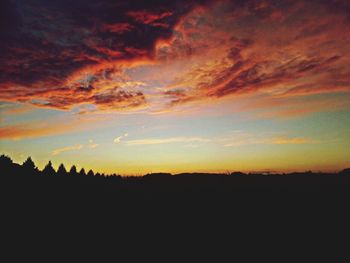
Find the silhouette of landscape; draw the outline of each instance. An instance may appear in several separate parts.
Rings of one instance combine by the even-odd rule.
[[[21,164],[14,163],[9,156],[0,155],[0,182],[1,206],[3,225],[12,226],[7,229],[9,237],[17,233],[29,237],[27,241],[30,245],[31,237],[40,235],[41,240],[60,240],[66,244],[85,246],[85,242],[92,239],[99,244],[105,235],[131,244],[141,238],[148,249],[152,249],[153,243],[149,243],[149,238],[156,239],[157,249],[164,253],[170,249],[169,242],[185,244],[191,248],[197,247],[201,250],[206,246],[214,246],[216,240],[229,239],[236,238],[243,248],[246,241],[258,247],[268,247],[268,243],[264,243],[266,237],[274,239],[274,248],[286,249],[278,240],[293,242],[309,247],[309,239],[300,239],[300,235],[312,237],[313,242],[317,241],[317,236],[332,233],[342,233],[347,221],[347,210],[350,193],[350,168],[336,173],[315,173],[311,172],[282,174],[247,174],[238,172],[222,174],[198,173],[185,173],[173,175],[168,173],[155,173],[142,176],[133,176],[107,175],[82,168],[78,171],[75,165],[68,169],[62,163],[56,171],[50,161],[42,170],[38,169],[30,157]],[[66,238],[73,234],[78,238],[80,244]],[[209,236],[211,241],[206,244],[204,240],[208,240]],[[195,238],[187,240],[185,236]],[[51,248],[49,242],[46,247]]]
[[[75,165],[68,169],[61,163],[56,171],[53,167],[51,161],[41,170],[37,168],[30,156],[21,164],[14,163],[11,158],[2,154],[0,158],[1,178],[1,184],[4,190],[27,195],[43,191],[52,194],[72,194],[105,193],[118,195],[125,194],[141,195],[164,194],[172,194],[176,195],[185,194],[194,196],[196,195],[214,193],[219,194],[258,193],[271,193],[275,192],[284,193],[288,192],[293,193],[309,193],[326,192],[347,193],[350,185],[350,167],[337,173],[315,173],[311,171],[285,174],[271,173],[247,173],[237,172],[221,174],[217,173],[182,173],[173,175],[169,173],[152,173],[141,176],[123,176],[115,174],[105,175],[91,170],[87,171],[83,168],[78,171]]]

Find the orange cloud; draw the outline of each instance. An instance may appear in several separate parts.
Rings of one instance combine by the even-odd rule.
[[[170,26],[165,22],[163,22],[165,18],[167,18],[173,15],[173,12],[168,11],[164,12],[157,13],[143,10],[139,11],[131,11],[127,13],[127,15],[135,19],[137,22],[149,25],[162,27],[166,28]]]
[[[134,27],[134,26],[128,23],[116,23],[114,24],[105,24],[102,26],[102,30],[114,33],[121,34],[125,32],[131,31]]]
[[[164,92],[164,97],[170,99],[168,106],[172,107],[200,101],[210,102],[223,97],[237,97],[247,94],[262,94],[276,98],[299,96],[313,96],[317,94],[330,93],[350,92],[350,48],[343,35],[350,37],[350,24],[345,22],[349,18],[340,8],[328,13],[329,6],[325,5],[310,14],[312,3],[302,4],[298,3],[287,5],[281,9],[270,1],[264,1],[265,5],[254,4],[250,2],[241,6],[232,5],[232,10],[228,1],[224,1],[225,5],[220,3],[213,5],[211,9],[199,8],[184,16],[175,28],[177,34],[170,44],[159,46],[158,52],[159,58],[163,59],[169,56],[175,59],[184,59],[184,63],[190,64],[186,71],[176,77]],[[301,23],[301,17],[308,13],[308,19]],[[255,23],[247,23],[250,17]],[[327,104],[322,110],[328,110]],[[188,54],[185,50],[192,50]]]
[[[44,16],[36,16],[37,8],[26,2],[23,8],[33,11],[27,13],[21,29],[14,27],[4,45],[0,81],[0,101],[24,102],[39,107],[68,110],[81,105],[93,105],[96,111],[155,110],[165,112],[185,104],[208,103],[227,97],[238,97],[248,94],[262,94],[273,97],[312,96],[316,94],[350,92],[350,39],[349,4],[344,0],[328,2],[282,1],[278,4],[274,1],[203,1],[201,5],[186,1],[166,1],[162,4],[150,2],[140,6],[126,3],[121,6],[110,5],[107,0],[102,0],[98,7],[87,1],[82,17],[67,19],[64,15],[49,23]],[[134,72],[146,71],[154,77],[146,82]],[[16,37],[21,30],[28,33],[26,40],[19,42]],[[131,82],[142,82],[147,85],[126,86]],[[94,17],[93,28],[89,17]]]
[[[20,10],[15,3],[10,3],[8,8],[10,13],[3,21],[7,26],[3,35],[1,46],[2,53],[0,67],[1,74],[0,79],[0,100],[7,101],[25,102],[40,107],[68,110],[77,105],[84,104],[95,104],[99,110],[121,110],[138,108],[145,103],[145,97],[141,89],[122,89],[113,83],[124,81],[117,78],[122,75],[122,71],[129,68],[130,64],[142,63],[146,60],[151,61],[156,43],[160,39],[169,39],[172,34],[172,29],[180,17],[192,9],[195,5],[184,1],[181,10],[176,9],[179,3],[166,2],[162,3],[124,3],[120,5],[113,3],[109,0],[101,0],[97,6],[94,1],[86,0],[82,9],[77,5],[53,5],[44,3],[39,7],[30,2],[22,3]]]
[[[94,129],[94,124],[105,120],[102,118],[87,118],[71,119],[67,118],[63,119],[58,118],[58,119],[47,121],[39,121],[27,122],[18,124],[8,125],[0,127],[0,140],[18,140],[38,137],[59,135],[61,134],[78,132],[84,130]]]

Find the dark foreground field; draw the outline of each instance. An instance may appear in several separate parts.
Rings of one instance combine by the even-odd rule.
[[[176,244],[187,247],[192,253],[198,245],[200,255],[213,249],[212,245],[219,244],[226,252],[235,251],[235,242],[246,248],[259,247],[268,253],[272,246],[275,252],[288,250],[281,259],[290,257],[302,251],[311,252],[311,245],[317,244],[316,255],[322,256],[334,243],[339,250],[337,254],[332,254],[333,258],[341,252],[346,252],[349,238],[350,178],[349,168],[336,174],[297,173],[284,175],[238,174],[151,174],[140,177],[130,177],[91,175],[75,171],[65,172],[48,169],[41,172],[29,165],[17,165],[2,156],[0,180],[1,216],[3,231],[7,232],[12,242],[26,242],[33,245],[33,236],[50,247],[50,242],[59,241],[74,247],[79,244],[111,246],[117,240],[130,248],[137,245],[146,246],[148,251],[167,251]],[[104,236],[112,240],[111,244]]]

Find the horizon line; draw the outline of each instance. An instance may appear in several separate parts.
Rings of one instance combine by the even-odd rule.
[[[155,174],[167,174],[173,176],[184,174],[209,174],[226,175],[230,175],[236,173],[241,173],[247,175],[261,174],[262,175],[286,175],[296,173],[318,173],[322,174],[339,173],[345,170],[350,168],[350,167],[344,167],[338,170],[334,169],[330,170],[311,170],[313,169],[297,170],[299,169],[285,171],[274,169],[252,170],[236,170],[224,169],[227,171],[190,171],[176,172],[158,171],[154,171],[142,173],[133,173],[125,174],[114,172],[108,172],[108,173],[96,171],[92,169],[87,168],[74,164],[71,166],[67,166],[63,163],[60,163],[56,168],[52,165],[55,172],[57,172],[59,165],[63,164],[68,173],[68,167],[72,167],[74,166],[80,170],[83,169],[87,172],[90,170],[94,172],[94,174],[99,174],[103,175],[107,177],[111,176],[114,174],[123,177],[138,177]],[[11,156],[4,154],[0,154],[0,156],[4,156],[10,158],[13,163],[19,165],[24,165],[22,164],[18,162],[14,162]],[[36,165],[35,167],[41,172],[44,168],[40,169]],[[29,155],[25,160],[29,159],[33,160]],[[49,160],[48,163],[51,162],[51,160]]]

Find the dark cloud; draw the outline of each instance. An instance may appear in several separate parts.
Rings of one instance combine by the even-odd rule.
[[[163,27],[167,28],[170,26],[169,22],[171,22],[170,18],[171,18],[173,14],[171,11],[159,12],[153,12],[142,10],[140,11],[131,11],[127,13],[127,15],[133,18],[137,22],[146,25],[150,25],[158,27]]]
[[[92,94],[90,90],[85,91],[83,87],[79,87],[75,90],[75,94],[67,94],[67,93],[59,95],[48,96],[46,101],[34,101],[31,103],[37,106],[42,107],[54,108],[63,110],[70,109],[72,105],[77,105],[87,103],[93,104],[97,106],[100,110],[123,110],[128,109],[143,108],[147,106],[147,102],[143,93],[139,91],[130,91],[122,90],[118,88],[110,89],[108,91]],[[78,91],[80,94],[76,95]]]
[[[62,0],[58,1],[36,0],[2,0],[0,6],[0,43],[0,89],[6,92],[11,92],[13,97],[24,100],[34,94],[52,93],[59,91],[53,95],[61,97],[62,93],[57,87],[64,88],[68,78],[87,67],[99,67],[101,64],[129,60],[136,60],[140,57],[152,58],[155,43],[160,39],[165,39],[171,36],[173,27],[182,16],[193,8],[194,4],[187,1],[142,1],[138,0],[128,1],[102,0],[98,1],[92,0]],[[53,101],[46,104],[60,107],[68,103],[59,103]],[[92,83],[88,89],[76,89],[85,92],[94,88]],[[0,99],[8,99],[10,95],[6,94]],[[120,98],[129,99],[131,97],[122,95]],[[47,97],[48,102],[56,97]]]
[[[196,99],[196,98],[188,94],[187,93],[185,90],[181,89],[177,89],[173,90],[168,90],[164,92],[164,95],[169,98],[170,98],[170,106],[174,106],[178,104],[189,102]]]
[[[344,58],[349,39],[350,3],[345,0],[316,0],[304,1],[282,0],[224,0],[220,1],[152,0],[147,1],[141,0],[124,1],[112,0],[62,0],[58,1],[38,0],[2,0],[0,4],[0,100],[27,102],[43,107],[66,109],[85,103],[95,104],[100,109],[136,108],[147,105],[147,95],[138,87],[126,88],[117,83],[128,81],[120,68],[129,66],[133,63],[157,60],[161,62],[198,56],[205,56],[207,50],[220,36],[224,41],[216,43],[220,57],[225,46],[224,58],[217,58],[221,61],[210,67],[199,65],[191,71],[187,79],[195,79],[195,89],[168,91],[161,95],[171,99],[171,104],[177,104],[207,97],[221,97],[229,94],[242,93],[258,90],[267,86],[295,79],[310,79],[321,71],[335,78],[348,73],[345,58],[342,65],[337,62]],[[157,45],[162,42],[170,42],[156,52]],[[344,77],[340,84],[347,83],[348,78]],[[177,26],[182,22],[183,27],[179,30]],[[345,34],[339,37],[341,30]],[[194,12],[193,16],[185,17]]]
[[[96,95],[91,98],[95,104],[103,108],[113,109],[122,109],[135,108],[143,106],[145,106],[146,102],[145,97],[142,92],[135,92],[120,90],[116,89],[116,90],[109,91],[108,93],[100,94]]]

